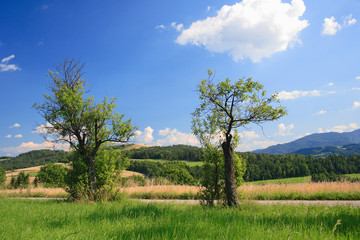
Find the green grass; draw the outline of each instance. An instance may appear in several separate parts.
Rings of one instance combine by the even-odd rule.
[[[290,178],[276,179],[266,180],[262,180],[251,182],[246,182],[245,184],[253,185],[257,185],[274,184],[292,184],[305,183],[309,183],[311,182],[311,178],[310,176],[307,176],[303,177],[296,177]]]
[[[195,166],[201,166],[203,163],[200,161],[196,161],[180,160],[173,160],[169,161],[171,160],[154,159],[131,159],[134,161],[145,161],[154,162],[167,163],[176,162],[174,161],[184,163],[190,166],[190,167]]]
[[[352,178],[360,178],[360,173],[355,173],[353,174],[346,174],[344,175]]]
[[[78,204],[62,202],[0,199],[0,239],[265,239],[360,239],[360,209],[347,207],[301,206],[268,205],[264,206],[251,203],[243,203],[238,209],[220,208],[222,207],[207,208],[199,206],[130,202],[95,204]]]

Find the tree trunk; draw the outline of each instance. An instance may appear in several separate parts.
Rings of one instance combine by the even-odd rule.
[[[96,173],[95,164],[95,160],[94,156],[89,156],[87,160],[88,166],[88,182],[90,189],[90,195],[89,193],[90,200],[96,200],[95,197],[96,197],[97,189]]]
[[[225,165],[225,191],[227,203],[228,206],[236,206],[240,203],[239,202],[237,191],[235,171],[235,167],[233,155],[233,150],[230,143],[231,139],[226,139],[228,140],[223,143],[222,142],[222,147],[224,155]]]

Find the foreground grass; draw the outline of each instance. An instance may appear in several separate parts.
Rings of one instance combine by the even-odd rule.
[[[345,207],[300,206],[283,206],[277,205],[265,206],[249,203],[244,203],[237,209],[219,208],[204,208],[200,206],[178,205],[169,204],[130,202],[98,204],[78,204],[62,202],[1,199],[0,204],[0,239],[360,239],[360,209]]]

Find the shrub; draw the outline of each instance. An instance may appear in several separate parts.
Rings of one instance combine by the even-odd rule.
[[[35,179],[34,184],[41,183],[43,183],[44,187],[65,187],[65,177],[67,173],[67,169],[64,166],[51,163],[45,165],[41,167],[40,171],[38,172],[36,180]]]
[[[0,166],[0,186],[1,186],[5,183],[6,177],[6,173],[4,169]]]
[[[16,176],[18,177],[13,176],[11,177],[10,188],[15,188],[13,189],[21,188],[19,189],[27,188],[29,185],[30,181],[29,179],[30,175],[25,173],[26,172],[22,171]]]

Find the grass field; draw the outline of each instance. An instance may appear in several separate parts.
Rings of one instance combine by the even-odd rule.
[[[264,206],[251,203],[243,203],[238,209],[233,209],[217,207],[213,208],[206,208],[198,206],[151,203],[143,203],[130,201],[101,204],[78,204],[62,202],[0,199],[0,239],[151,239],[285,239],[360,239],[360,209],[347,207],[301,206],[283,206],[278,205]]]

